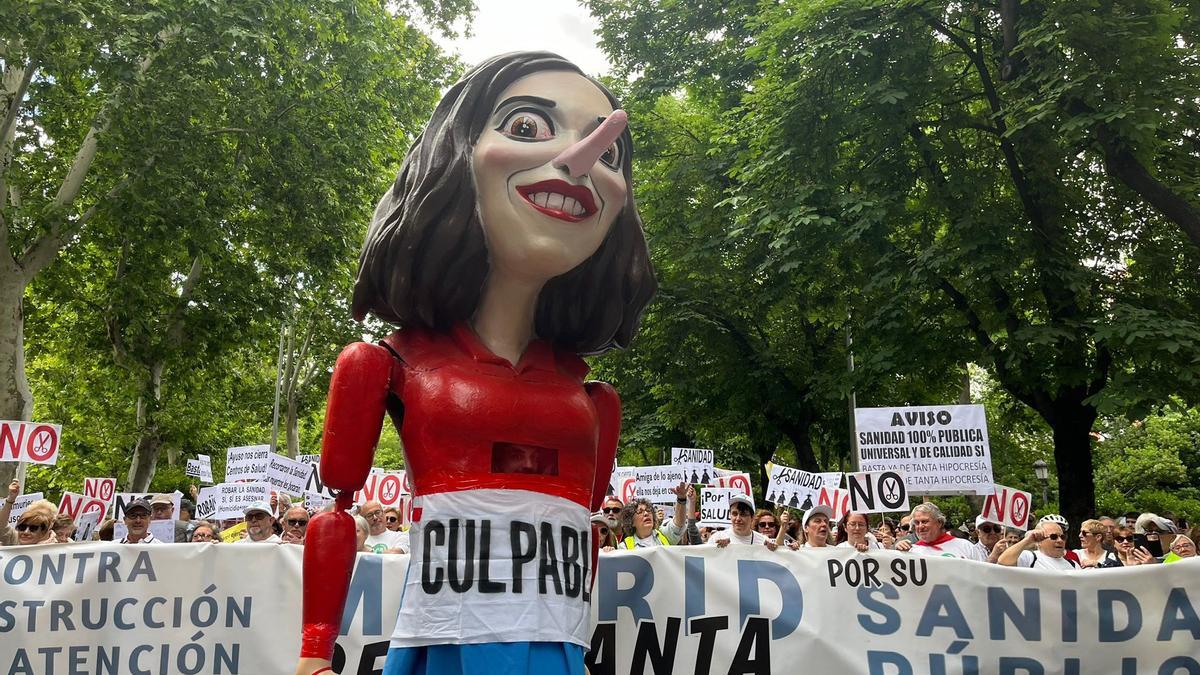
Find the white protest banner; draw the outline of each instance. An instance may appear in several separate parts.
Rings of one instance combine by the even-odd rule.
[[[310,463],[303,463],[285,456],[272,453],[268,459],[267,469],[265,475],[265,480],[274,486],[281,492],[291,495],[299,495],[303,493],[314,469],[314,465]]]
[[[222,520],[240,518],[244,517],[244,510],[259,501],[270,501],[271,485],[264,482],[248,482],[246,483],[222,483],[218,485],[216,513],[215,517]]]
[[[70,516],[74,522],[78,524],[80,516],[86,513],[93,512],[98,513],[101,517],[108,511],[108,504],[103,500],[68,491],[62,494],[58,510],[60,514]]]
[[[672,447],[671,452],[671,465],[680,467],[683,471],[685,482],[693,484],[708,484],[715,476],[714,465],[715,455],[713,450],[709,449],[685,448]]]
[[[52,465],[57,462],[61,433],[61,425],[19,421],[0,421],[0,462],[22,462],[46,465]]]
[[[638,497],[647,499],[656,504],[674,503],[676,497],[674,490],[680,483],[685,482],[683,471],[680,467],[668,465],[661,466],[631,467],[637,478]]]
[[[196,507],[196,518],[200,520],[208,520],[216,517],[219,491],[216,486],[201,488],[198,493]]]
[[[7,526],[11,528],[28,507],[30,505],[36,501],[43,499],[43,492],[37,492],[18,496],[11,507],[9,516]]]
[[[214,482],[212,473],[211,460],[210,456],[202,454],[198,454],[196,459],[187,459],[186,472],[187,476],[195,477],[199,479],[201,483],[207,483],[211,484]]]
[[[406,475],[405,471],[397,472],[374,472],[369,475],[363,487],[355,493],[354,503],[360,505],[368,501],[378,501],[384,508],[400,506],[401,498],[405,493]]]
[[[857,513],[882,513],[902,511],[909,511],[909,501],[903,471],[884,471],[882,472],[862,472],[846,474],[847,484],[846,491],[849,495],[849,511]]]
[[[1032,494],[1017,489],[1000,485],[995,485],[993,494],[987,496],[984,500],[982,515],[986,520],[1008,527],[1024,531],[1028,529],[1032,500]]]
[[[700,492],[700,518],[697,524],[701,527],[731,527],[729,496],[739,492],[733,488],[715,488],[706,486]]]
[[[832,488],[837,488],[841,487],[842,480],[843,476],[843,472],[822,472],[818,475],[822,476],[824,486]]]
[[[748,473],[727,471],[723,475],[719,473],[713,484],[714,487],[725,487],[732,488],[748,496],[752,496],[752,489],[750,477]]]
[[[312,454],[307,454],[301,453],[296,455],[296,461],[314,464],[319,463],[320,459],[320,453]]]
[[[861,472],[899,470],[905,472],[909,492],[919,494],[989,494],[993,484],[992,468],[985,411],[982,405],[950,405],[946,406],[918,406],[894,408],[855,408],[855,420]]]
[[[818,494],[817,505],[823,505],[828,506],[834,511],[830,521],[837,522],[844,514],[850,511],[849,506],[849,493],[845,490],[834,488],[822,487]]]
[[[823,474],[812,473],[778,464],[774,464],[771,468],[765,499],[769,502],[782,506],[799,509],[805,509],[809,508],[821,489],[826,483]]]
[[[99,511],[92,510],[78,516],[75,521],[75,530],[71,536],[71,541],[82,542],[91,541],[94,533],[100,522],[102,515]]]
[[[102,477],[100,478],[85,478],[83,492],[84,496],[101,500],[105,502],[106,513],[112,507],[116,492],[116,479],[109,477]]]
[[[836,672],[888,675],[957,673],[1040,675],[1052,673],[1189,675],[1199,672],[1195,578],[1198,563],[1189,562],[1071,575],[1068,589],[1059,573],[881,551],[865,555],[848,548],[807,555],[781,555],[758,545],[726,547],[654,547],[600,556],[592,594],[590,647],[584,665],[594,675],[631,675],[644,673],[796,673],[798,664],[838,664]],[[300,646],[302,547],[257,544],[231,546],[200,544],[134,547],[102,542],[88,546],[86,557],[75,544],[12,548],[0,561],[7,600],[15,607],[43,607],[42,611],[13,611],[0,638],[0,673],[69,673],[72,662],[89,664],[88,672],[239,673],[291,675]],[[406,578],[408,555],[358,555],[335,652],[345,674],[381,672]],[[85,608],[107,608],[104,621],[81,621]]]
[[[271,450],[269,445],[255,445],[229,448],[227,452],[226,469],[224,483],[262,481],[265,475]]]
[[[304,508],[311,512],[319,511],[329,504],[333,502],[333,498],[305,490],[303,493],[304,501]]]

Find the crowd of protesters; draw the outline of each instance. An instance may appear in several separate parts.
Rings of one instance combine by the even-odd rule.
[[[789,510],[755,509],[752,498],[735,493],[729,500],[729,527],[699,527],[695,487],[682,483],[674,490],[675,504],[668,519],[662,506],[640,498],[625,504],[610,495],[591,520],[597,525],[602,552],[659,546],[702,545],[724,548],[734,545],[759,545],[775,551],[801,551],[830,547],[853,548],[862,553],[881,550],[966,559],[1002,565],[1068,571],[1175,562],[1195,557],[1200,525],[1189,529],[1186,520],[1132,512],[1117,518],[1102,516],[1078,524],[1079,549],[1067,547],[1070,524],[1059,515],[1046,515],[1023,532],[986,520],[982,515],[958,527],[951,527],[939,507],[926,501],[898,520],[850,512],[835,521],[832,508],[818,504],[800,513]],[[171,495],[162,494],[125,503],[119,529],[111,518],[98,527],[93,539],[127,544],[255,542],[304,545],[306,527],[314,513],[283,495],[249,505],[239,519],[212,521],[196,519],[194,502],[182,499],[177,519]],[[8,527],[10,512],[19,493],[19,484],[13,480],[0,506],[0,545],[25,545],[72,542],[76,525],[70,516],[59,514],[56,506],[45,500],[34,502]],[[359,552],[375,554],[407,554],[410,540],[400,511],[369,500],[356,508]],[[173,520],[171,527],[151,528],[151,522]]]

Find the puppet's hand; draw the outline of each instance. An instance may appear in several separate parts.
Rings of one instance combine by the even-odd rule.
[[[296,675],[328,675],[333,673],[331,661],[314,658],[301,658],[296,669]]]

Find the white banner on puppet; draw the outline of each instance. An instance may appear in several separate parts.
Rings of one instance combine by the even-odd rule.
[[[897,470],[905,472],[909,492],[917,494],[944,493],[987,495],[992,491],[993,479],[985,411],[983,405],[950,405],[946,406],[916,406],[896,408],[855,408],[855,420],[861,472]]]
[[[704,487],[700,494],[700,519],[697,523],[699,527],[713,527],[726,528],[731,526],[729,495],[741,492],[732,488],[724,488]]]
[[[315,468],[313,464],[305,463],[280,455],[272,453],[268,458],[268,463],[265,475],[265,480],[281,492],[291,495],[299,495],[303,493]]]
[[[271,452],[269,444],[228,448],[224,482],[228,483],[239,482],[255,482],[264,480]]]
[[[198,478],[201,483],[214,483],[210,456],[202,454],[198,454],[196,459],[187,459],[185,475]]]
[[[685,482],[683,469],[679,467],[670,465],[663,466],[631,467],[637,477],[637,496],[658,504],[675,503],[676,495],[674,491],[679,484]]]
[[[47,465],[52,465],[57,462],[61,436],[61,425],[19,421],[0,421],[0,462],[22,462]]]
[[[993,494],[987,496],[984,500],[982,515],[988,521],[1023,531],[1028,529],[1032,498],[1032,494],[1017,489],[1000,485],[995,485]]]
[[[28,507],[33,503],[44,498],[42,492],[37,492],[18,496],[14,502],[10,510],[7,526],[11,528]]]
[[[771,466],[765,500],[774,504],[797,509],[806,509],[811,507],[822,487],[826,485],[825,474],[813,473],[777,464]]]
[[[680,467],[684,473],[684,481],[693,484],[708,484],[716,475],[714,469],[715,452],[710,449],[686,448],[671,448],[671,465]]]
[[[789,555],[751,546],[659,547],[601,555],[593,593],[591,638],[585,666],[594,674],[633,675],[634,664],[671,663],[663,672],[727,672],[794,673],[798,663],[822,664],[822,671],[885,675],[928,673],[1200,673],[1195,647],[1196,618],[1194,579],[1199,563],[1188,561],[1072,575],[1067,591],[1061,574],[940,558],[838,549],[819,554]],[[291,675],[300,645],[302,547],[264,544],[131,547],[99,542],[83,557],[75,544],[14,548],[0,560],[7,600],[15,607],[58,607],[59,616],[83,617],[83,607],[110,609],[103,621],[62,621],[51,631],[52,611],[0,611],[6,630],[0,632],[0,673],[71,672],[70,662],[113,662],[113,672],[211,672]],[[382,670],[408,562],[406,555],[358,555],[335,652],[345,674]],[[270,574],[247,574],[245,570],[270,570]]]

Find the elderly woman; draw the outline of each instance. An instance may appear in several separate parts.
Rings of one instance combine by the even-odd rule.
[[[1108,532],[1107,526],[1098,519],[1085,520],[1080,526],[1079,537],[1082,547],[1073,551],[1078,558],[1081,568],[1088,569],[1123,566],[1115,551],[1105,549],[1103,545]]]
[[[1187,535],[1177,535],[1171,545],[1170,550],[1173,557],[1169,554],[1164,562],[1171,563],[1178,562],[1183,559],[1194,558],[1197,556],[1197,547],[1193,540]]]
[[[672,520],[664,522],[659,521],[654,505],[644,498],[635,499],[626,504],[621,513],[622,530],[626,535],[624,539],[617,543],[617,548],[630,549],[678,544],[686,525],[685,505],[688,513],[695,508],[695,487],[682,483],[675,489],[676,505]]]
[[[1135,565],[1152,563],[1156,560],[1149,552],[1135,546],[1134,535],[1132,528],[1125,526],[1118,526],[1114,534],[1114,544],[1118,561],[1124,566],[1131,566]]]
[[[192,543],[210,543],[217,544],[221,541],[217,533],[216,527],[210,523],[202,520],[195,523],[193,528],[191,529],[188,541]]]
[[[57,539],[52,528],[56,516],[51,512],[44,509],[28,509],[18,519],[14,527],[17,545],[28,545],[56,543]]]

